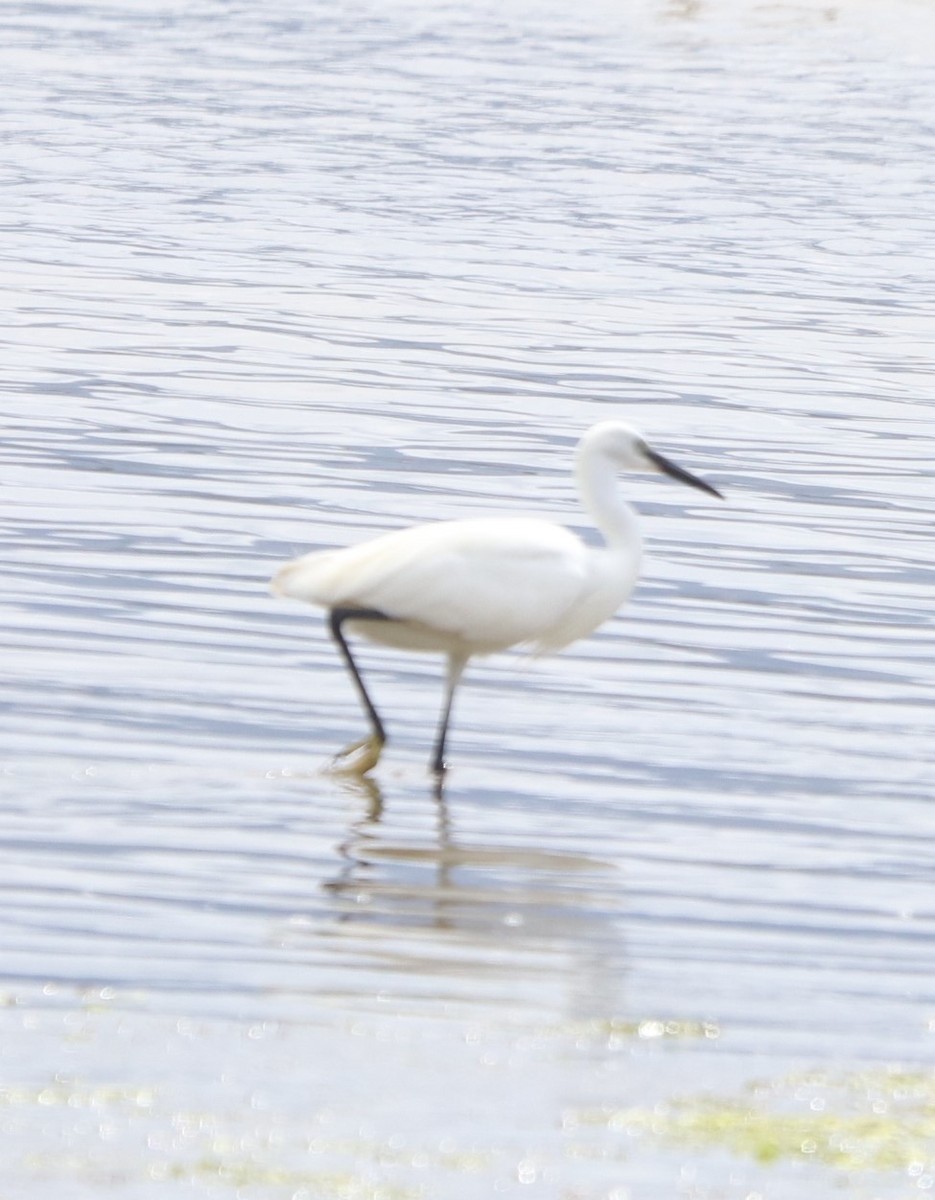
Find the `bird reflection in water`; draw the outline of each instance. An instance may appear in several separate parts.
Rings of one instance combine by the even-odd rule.
[[[488,997],[517,1003],[527,987],[529,1002],[540,1008],[554,984],[556,1005],[566,1018],[603,1020],[620,1011],[619,992],[624,973],[623,916],[624,893],[616,864],[588,856],[514,846],[467,846],[455,833],[440,780],[434,788],[434,819],[429,837],[394,839],[390,830],[391,812],[379,784],[370,777],[345,777],[339,785],[362,805],[339,848],[343,862],[340,871],[323,885],[336,906],[334,931],[354,935],[354,952],[362,965],[378,967],[387,989],[424,992],[427,983],[444,997],[473,1002]]]
[[[440,929],[450,926],[445,913],[446,898],[451,890],[450,857],[452,848],[449,812],[441,778],[436,780],[432,789],[435,811],[435,836],[433,844],[414,846],[387,843],[383,837],[384,796],[379,784],[370,776],[347,776],[339,778],[341,789],[363,800],[363,814],[349,825],[347,836],[337,849],[345,863],[339,875],[324,885],[327,891],[345,902],[338,917],[341,922],[361,917],[375,922],[394,920],[388,910],[406,902],[421,899],[426,910],[418,920],[413,913],[405,923],[431,924]],[[429,867],[430,879],[386,879],[386,863]]]

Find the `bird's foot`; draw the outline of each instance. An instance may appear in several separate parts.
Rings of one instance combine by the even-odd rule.
[[[385,743],[383,739],[371,735],[342,749],[332,760],[328,769],[335,774],[362,776],[369,772],[377,765]]]

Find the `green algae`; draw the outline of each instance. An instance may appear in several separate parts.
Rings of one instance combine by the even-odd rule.
[[[815,1161],[840,1170],[908,1171],[930,1169],[935,1163],[935,1074],[882,1070],[839,1075],[816,1072],[751,1083],[740,1096],[724,1098],[708,1094],[676,1098],[651,1108],[636,1107],[584,1110],[571,1114],[565,1125],[604,1125],[610,1132],[700,1150],[720,1150],[765,1164],[787,1161]]]
[[[164,1169],[150,1170],[150,1178],[189,1183],[201,1180],[211,1180],[234,1188],[255,1187],[283,1187],[308,1196],[308,1200],[376,1200],[421,1200],[424,1191],[366,1179],[349,1172],[319,1172],[266,1165],[247,1160],[230,1160],[205,1157],[191,1164],[176,1163]]]
[[[158,1088],[85,1083],[60,1077],[42,1085],[0,1085],[0,1109],[65,1109],[71,1112],[93,1112],[97,1120],[107,1114],[136,1122],[146,1120],[155,1130],[170,1131],[169,1137],[191,1142],[194,1155],[131,1158],[117,1151],[106,1165],[91,1156],[26,1153],[21,1161],[28,1170],[45,1175],[51,1173],[101,1184],[136,1179],[189,1184],[208,1181],[237,1191],[244,1188],[280,1188],[309,1200],[424,1200],[424,1189],[385,1179],[385,1175],[414,1167],[464,1175],[490,1169],[496,1154],[481,1149],[460,1147],[446,1139],[432,1149],[391,1137],[382,1141],[326,1135],[315,1123],[263,1123],[244,1133],[230,1115],[166,1108]],[[313,1158],[323,1165],[304,1164],[301,1159]],[[330,1158],[336,1165],[324,1166]]]
[[[720,1035],[720,1030],[716,1022],[684,1019],[671,1019],[649,1018],[638,1020],[627,1020],[615,1018],[605,1018],[582,1022],[568,1028],[568,1032],[591,1037],[603,1037],[610,1041],[687,1040],[716,1040]]]
[[[626,1106],[573,1110],[563,1116],[560,1155],[569,1162],[581,1157],[622,1162],[654,1147],[676,1147],[697,1154],[720,1152],[767,1166],[798,1162],[841,1172],[884,1172],[920,1177],[935,1172],[935,1072],[882,1069],[850,1072],[813,1071],[753,1081],[733,1095],[702,1094],[672,1097],[654,1106]],[[405,1178],[410,1169],[482,1176],[501,1162],[502,1153],[495,1147],[459,1147],[452,1141],[429,1147],[394,1136],[379,1140],[329,1135],[313,1116],[299,1123],[266,1120],[245,1133],[233,1115],[168,1109],[158,1088],[86,1084],[60,1077],[44,1085],[0,1087],[0,1109],[55,1108],[124,1116],[124,1121],[166,1133],[165,1153],[134,1158],[118,1151],[106,1164],[75,1156],[29,1156],[25,1163],[34,1170],[85,1179],[105,1170],[108,1176],[190,1184],[209,1181],[234,1192],[247,1188],[276,1188],[308,1200],[420,1200],[426,1192]],[[602,1035],[639,1036],[638,1028],[602,1022],[586,1026]],[[712,1036],[701,1026],[688,1032],[680,1027],[653,1036]],[[589,1128],[599,1134],[599,1141],[577,1137]],[[170,1141],[181,1138],[189,1153]]]
[[[189,1162],[141,1164],[136,1171],[105,1169],[78,1158],[52,1159],[29,1155],[26,1165],[46,1175],[52,1169],[59,1175],[99,1184],[125,1182],[134,1177],[144,1177],[154,1182],[187,1184],[204,1183],[220,1184],[232,1189],[277,1187],[287,1189],[289,1195],[307,1200],[425,1200],[422,1188],[411,1188],[374,1180],[353,1172],[292,1169],[246,1160],[232,1160],[208,1156]]]
[[[74,1083],[57,1080],[47,1084],[36,1086],[0,1086],[0,1107],[18,1108],[34,1106],[47,1107],[66,1107],[75,1109],[148,1110],[155,1102],[155,1090],[147,1087],[129,1087],[117,1085],[99,1085],[87,1087]]]

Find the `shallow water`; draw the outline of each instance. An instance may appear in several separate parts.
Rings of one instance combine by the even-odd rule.
[[[0,1122],[5,1186],[19,1197],[472,1197],[501,1192],[570,1200],[898,1198],[935,1184],[935,971],[931,559],[934,20],[926,5],[593,4],[305,5],[7,3],[0,18],[7,142],[2,230],[4,647],[3,826],[0,836]],[[579,431],[610,414],[636,421],[659,448],[724,489],[726,505],[648,477],[626,481],[643,515],[650,556],[633,603],[595,637],[540,663],[506,655],[474,664],[459,700],[446,795],[435,797],[424,769],[441,691],[437,662],[372,648],[363,657],[393,739],[372,785],[339,780],[320,770],[363,727],[355,699],[316,614],[271,599],[265,580],[284,558],[429,518],[535,511],[584,529],[567,467]]]

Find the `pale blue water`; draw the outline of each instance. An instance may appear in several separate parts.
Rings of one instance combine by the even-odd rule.
[[[459,1197],[517,1193],[557,1200],[898,1198],[925,1193],[935,1174],[928,1135],[912,1132],[930,1095],[935,1020],[932,555],[933,16],[926,5],[553,5],[271,3],[7,4],[0,15],[3,118],[2,308],[3,824],[0,834],[0,1184],[18,1197]],[[626,482],[643,515],[650,557],[635,601],[594,638],[539,664],[504,655],[472,667],[456,716],[448,790],[439,807],[424,770],[440,695],[438,663],[373,649],[363,656],[393,739],[373,789],[342,784],[319,770],[363,725],[319,616],[271,599],[265,580],[282,559],[428,518],[534,511],[583,528],[568,469],[577,434],[610,414],[637,422],[659,448],[726,491],[725,505],[647,477]],[[884,1171],[787,1149],[765,1166],[737,1146],[626,1134],[603,1118],[685,1097],[751,1105],[750,1081],[763,1080],[770,1113],[877,1113],[906,1135]],[[890,1066],[915,1080],[900,1095]]]

